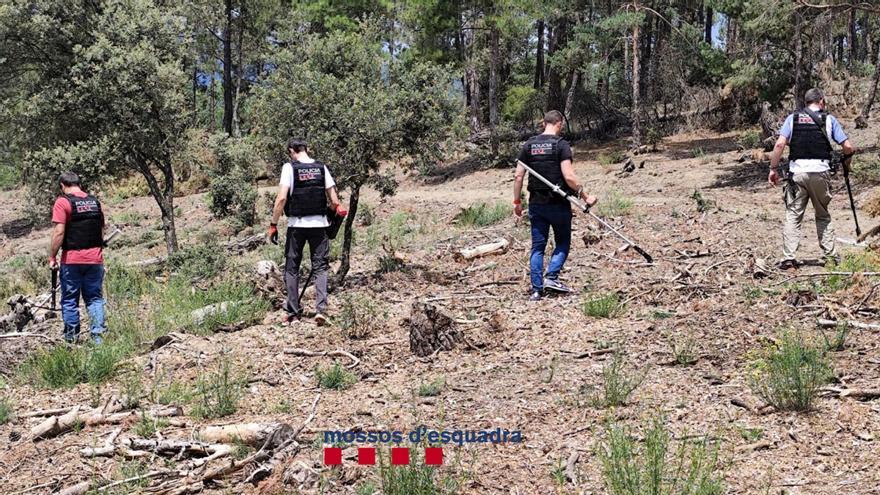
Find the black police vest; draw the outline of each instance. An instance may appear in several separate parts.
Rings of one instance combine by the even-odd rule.
[[[531,138],[524,144],[529,166],[552,183],[560,186],[564,191],[573,192],[566,184],[561,169],[560,149],[559,144],[561,137],[542,134]],[[544,203],[566,203],[565,199],[553,192],[551,188],[538,179],[530,175],[527,188],[530,193],[530,201],[537,204]]]
[[[801,111],[793,114],[793,127],[791,139],[789,143],[790,149],[789,160],[805,159],[832,160],[832,149],[829,142],[830,136],[826,139],[825,134],[827,124],[828,114],[823,111],[816,112],[820,118],[821,129],[806,112]]]
[[[71,206],[71,215],[70,220],[66,227],[62,247],[66,251],[87,249],[103,246],[102,230],[104,221],[100,202],[93,196],[79,197],[72,195],[65,195]]]
[[[293,187],[285,206],[285,214],[289,217],[298,217],[327,214],[327,204],[325,182],[324,165],[317,161],[310,163],[302,163],[297,161],[292,163],[293,175]]]

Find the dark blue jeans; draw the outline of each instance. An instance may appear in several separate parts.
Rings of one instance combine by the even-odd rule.
[[[89,316],[91,327],[91,334],[96,337],[103,333],[105,329],[104,301],[102,291],[102,285],[104,274],[104,266],[99,264],[62,264],[60,270],[61,303],[62,317],[65,328],[65,340],[74,341],[78,336],[80,328],[79,300],[81,295],[86,306]]]
[[[572,218],[571,207],[567,204],[529,204],[528,210],[531,227],[532,242],[530,260],[530,279],[533,290],[543,290],[543,273],[544,255],[548,240],[550,228],[552,227],[554,236],[555,248],[551,256],[546,276],[549,279],[557,279],[569,253],[571,241],[571,224]]]

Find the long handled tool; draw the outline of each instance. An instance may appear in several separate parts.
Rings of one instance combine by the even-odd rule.
[[[51,298],[51,310],[54,311],[57,309],[56,304],[56,295],[58,287],[58,273],[59,271],[57,267],[51,267],[51,283],[52,287]]]
[[[861,235],[861,230],[858,221],[855,204],[849,177],[849,168],[852,157],[844,157],[842,166],[845,184],[847,189],[850,205],[854,220],[857,237]]]
[[[624,241],[627,245],[631,247],[638,253],[645,258],[648,263],[653,263],[653,258],[640,247],[631,240],[618,231],[605,221],[590,211],[590,206],[585,203],[581,199],[570,194],[557,185],[551,182],[521,161],[517,159],[517,164],[522,166],[532,175],[544,183],[555,192],[586,213],[608,230]]]

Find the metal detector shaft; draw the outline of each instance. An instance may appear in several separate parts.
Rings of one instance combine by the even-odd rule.
[[[859,226],[854,199],[849,178],[848,163],[843,164],[844,179],[848,194],[849,198],[850,205],[854,220],[856,233],[857,237],[861,235],[861,230]]]
[[[53,267],[51,270],[51,282],[52,286],[51,301],[51,308],[53,311],[56,310],[56,294],[58,286],[58,268]]]
[[[541,181],[549,187],[555,192],[586,213],[608,230],[624,241],[628,245],[645,258],[649,263],[653,263],[653,258],[646,252],[631,240],[602,219],[590,211],[590,207],[580,199],[568,193],[558,185],[551,182],[521,161],[517,159],[517,164],[523,167],[533,176]]]
[[[301,300],[312,279],[313,275],[313,269],[310,269],[308,276],[302,288],[298,297],[298,300],[297,305],[301,307]]]

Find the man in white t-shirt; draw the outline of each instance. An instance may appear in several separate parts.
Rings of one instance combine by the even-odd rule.
[[[844,156],[850,157],[855,151],[838,120],[826,112],[825,95],[819,88],[812,88],[805,93],[806,107],[788,116],[781,129],[771,157],[768,181],[774,187],[779,184],[780,178],[777,170],[784,148],[789,145],[789,179],[786,192],[786,216],[783,234],[783,257],[779,268],[786,270],[797,268],[798,263],[795,257],[801,237],[801,226],[808,202],[812,203],[815,213],[817,235],[825,261],[835,263],[839,258],[835,244],[835,238],[828,207],[832,198],[830,166],[832,159],[832,140],[841,146]],[[842,166],[849,167],[848,161],[844,160]]]
[[[288,142],[288,152],[291,160],[283,165],[278,194],[274,205],[269,232],[270,239],[273,243],[278,244],[277,224],[282,212],[288,217],[288,224],[285,248],[286,257],[285,270],[285,282],[287,290],[287,299],[285,304],[286,322],[298,319],[302,314],[299,298],[299,271],[305,246],[308,242],[311,256],[311,264],[317,299],[315,321],[320,326],[326,323],[327,292],[329,261],[329,240],[326,229],[331,225],[328,216],[328,201],[337,215],[344,217],[348,214],[341,207],[334,181],[327,166],[309,157],[307,143],[301,139],[291,138]]]

